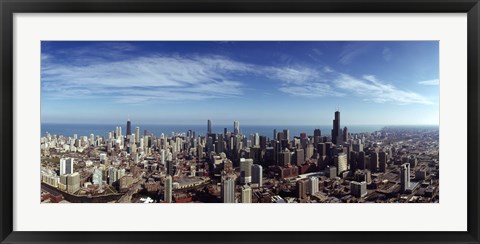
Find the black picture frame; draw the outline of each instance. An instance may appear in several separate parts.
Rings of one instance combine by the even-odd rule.
[[[1,77],[0,88],[1,92],[0,153],[0,243],[65,243],[69,242],[84,243],[246,243],[344,243],[348,242],[371,243],[397,242],[404,243],[479,243],[479,160],[479,102],[480,89],[479,84],[479,41],[480,5],[478,0],[328,0],[192,0],[71,0],[0,0],[1,16],[1,60],[0,71]],[[132,13],[172,12],[193,13],[207,12],[214,13],[321,13],[325,12],[332,13],[340,12],[345,13],[378,13],[382,12],[391,13],[468,13],[468,150],[468,231],[464,232],[302,232],[163,232],[101,232],[25,232],[13,231],[13,143],[16,139],[13,135],[13,50],[13,13],[46,13],[83,13],[87,12],[106,13]]]

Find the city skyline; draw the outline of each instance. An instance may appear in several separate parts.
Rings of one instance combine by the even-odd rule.
[[[331,125],[330,112],[339,109],[348,115],[343,119],[353,125],[438,125],[439,118],[438,89],[438,42],[242,42],[79,42],[43,41],[42,46],[42,123],[101,124],[123,122],[126,114],[138,124],[185,124],[200,125],[211,119],[213,125],[231,125],[236,120],[245,125]]]

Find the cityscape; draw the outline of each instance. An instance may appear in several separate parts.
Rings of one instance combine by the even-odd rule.
[[[371,133],[350,133],[347,127],[340,127],[340,111],[335,111],[331,133],[327,136],[318,128],[311,134],[290,135],[288,128],[272,132],[273,137],[257,134],[243,135],[239,121],[233,121],[233,132],[225,128],[222,134],[212,133],[212,120],[207,121],[207,133],[201,136],[190,130],[184,133],[174,133],[170,136],[152,134],[137,127],[133,130],[131,121],[127,120],[125,133],[119,125],[105,137],[93,134],[69,137],[48,134],[41,138],[42,160],[42,202],[109,203],[301,203],[418,202],[439,202],[439,140],[438,127],[387,127]]]
[[[89,41],[42,41],[40,164],[40,203],[228,203],[439,203],[439,98],[438,41],[186,41],[117,42]]]

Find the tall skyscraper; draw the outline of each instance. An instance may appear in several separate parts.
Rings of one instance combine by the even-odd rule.
[[[61,158],[60,161],[60,175],[71,174],[73,173],[73,165],[74,159],[72,158]]]
[[[240,130],[239,121],[234,121],[234,134],[236,135],[240,134]]]
[[[172,189],[173,185],[172,178],[170,175],[167,175],[165,178],[165,182],[164,197],[164,201],[167,203],[171,203],[172,201]]]
[[[127,121],[127,125],[126,134],[128,140],[129,138],[130,137],[132,133],[131,128],[131,122],[129,118]]]
[[[263,185],[263,168],[262,166],[257,164],[253,164],[252,167],[252,183],[254,183],[258,184],[259,187],[262,187]]]
[[[221,187],[222,193],[222,199],[224,203],[235,203],[235,183],[233,178],[226,178],[226,179],[222,177],[222,189]]]
[[[340,173],[344,173],[343,172],[348,170],[348,166],[347,155],[346,153],[340,153],[334,158],[334,162],[337,169],[337,174],[340,175]]]
[[[309,177],[308,188],[308,192],[311,196],[319,191],[319,181],[318,177]]]
[[[348,136],[348,129],[349,128],[345,127],[343,129],[343,142],[348,142],[349,137]]]
[[[96,169],[95,168],[92,176],[92,180],[93,184],[95,184],[101,186],[103,182],[102,176],[103,176],[102,170],[101,170],[97,168]]]
[[[240,183],[244,184],[249,183],[251,182],[253,159],[248,158],[250,159],[241,158],[240,161]]]
[[[140,128],[138,127],[136,127],[135,132],[135,143],[138,144],[140,143]]]
[[[290,141],[290,133],[288,129],[284,129],[283,131],[284,139],[287,139],[285,140]]]
[[[208,120],[207,123],[207,130],[210,135],[212,132],[212,125],[211,120]]]
[[[379,161],[379,171],[382,172],[386,172],[386,165],[387,159],[387,155],[385,151],[381,151],[378,153]]]
[[[303,180],[298,180],[296,183],[297,193],[297,197],[301,199],[305,199],[307,197],[306,192],[307,194],[308,182],[309,181]]]
[[[332,142],[337,145],[338,143],[339,145],[339,140],[338,140],[341,133],[340,132],[340,112],[337,110],[335,113],[335,118],[333,121],[333,127],[331,137],[332,135]]]
[[[379,159],[378,161],[378,156],[377,151],[376,153],[375,151],[370,153],[370,170],[373,174],[374,173],[378,171],[378,165]]]
[[[406,163],[405,163],[400,166],[400,177],[401,191],[403,192],[410,187],[410,164]]]

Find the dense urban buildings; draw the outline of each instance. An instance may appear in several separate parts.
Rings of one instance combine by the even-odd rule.
[[[188,202],[223,203],[329,203],[340,202],[347,203],[370,202],[380,203],[393,202],[439,202],[439,127],[386,127],[378,131],[362,133],[349,133],[347,127],[342,128],[340,122],[340,111],[335,111],[332,132],[329,136],[318,129],[291,136],[288,127],[273,131],[274,138],[257,133],[246,135],[242,134],[239,121],[233,122],[233,131],[223,130],[224,134],[214,134],[212,128],[212,121],[207,120],[207,134],[199,135],[192,131],[169,136],[149,134],[145,130],[142,136],[138,125],[132,132],[130,118],[127,122],[126,135],[122,134],[122,127],[116,127],[105,136],[95,135],[70,136],[46,134],[41,140],[41,160],[42,202],[72,202],[76,203],[103,202],[183,203]]]

